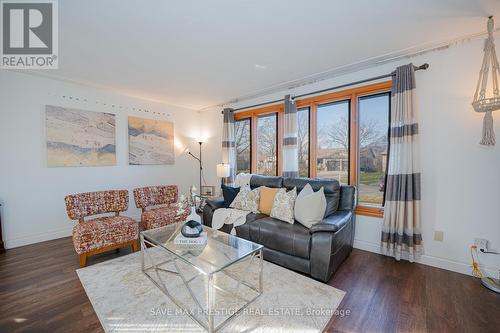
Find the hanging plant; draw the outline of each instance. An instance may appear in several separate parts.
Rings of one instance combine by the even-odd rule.
[[[500,74],[500,70],[498,60],[496,54],[493,35],[494,27],[493,17],[489,17],[487,24],[488,36],[485,42],[484,51],[484,55],[482,64],[472,106],[476,112],[484,112],[483,127],[482,134],[481,145],[491,146],[495,146],[495,135],[493,125],[493,121],[492,112],[500,109],[500,99],[498,83],[498,79]],[[492,96],[487,94],[488,75],[491,65],[492,83]]]

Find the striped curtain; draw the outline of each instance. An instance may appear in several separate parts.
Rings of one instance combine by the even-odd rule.
[[[298,135],[297,112],[297,108],[295,102],[290,95],[286,95],[284,105],[284,125],[283,148],[283,163],[282,165],[284,177],[299,177],[298,152]]]
[[[223,125],[222,148],[222,162],[230,165],[230,176],[225,179],[225,185],[231,185],[234,183],[236,166],[235,132],[235,123],[233,110],[229,108],[225,108],[223,111]]]
[[[395,257],[398,261],[402,258],[412,262],[419,257],[423,250],[422,243],[420,207],[421,194],[420,185],[419,137],[418,112],[416,104],[416,91],[414,66],[410,64],[397,68],[393,76],[391,102],[390,139],[388,163],[388,171],[385,192],[385,206],[382,233],[382,253]]]

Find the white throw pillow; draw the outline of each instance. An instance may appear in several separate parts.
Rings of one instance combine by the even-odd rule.
[[[230,205],[230,208],[240,209],[241,210],[250,211],[254,213],[259,213],[258,207],[259,209],[260,191],[260,187],[253,190],[251,190],[249,186],[240,187],[240,191]]]
[[[250,185],[250,181],[253,174],[247,173],[240,173],[235,177],[234,186],[235,187],[251,186]]]
[[[314,192],[310,184],[308,183],[297,196],[295,203],[295,210],[294,212],[295,220],[310,229],[312,225],[317,223],[323,220],[327,205],[323,187],[318,191]]]
[[[294,208],[296,197],[297,197],[296,188],[294,188],[287,192],[285,188],[281,188],[276,194],[274,198],[273,204],[270,216],[277,219],[293,224],[294,222]]]

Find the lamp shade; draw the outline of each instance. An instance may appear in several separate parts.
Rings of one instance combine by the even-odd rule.
[[[220,163],[222,164],[217,164],[217,176],[220,178],[225,178],[230,176],[230,165],[228,164]]]

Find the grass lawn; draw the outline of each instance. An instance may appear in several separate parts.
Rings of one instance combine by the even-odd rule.
[[[364,185],[377,185],[378,187],[378,183],[379,179],[385,176],[385,172],[361,172],[360,175],[360,183]]]

